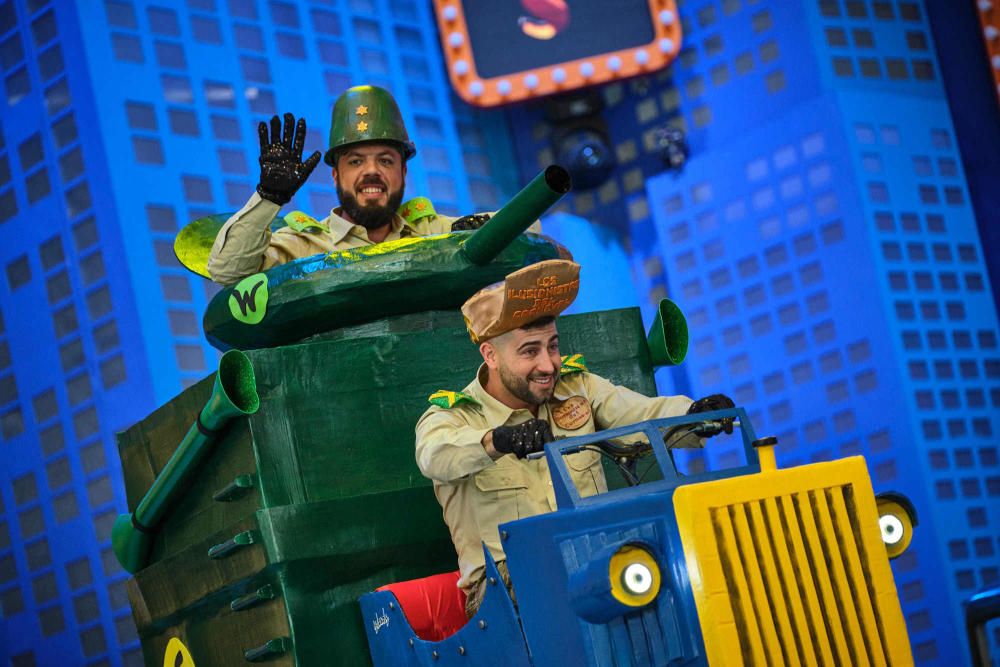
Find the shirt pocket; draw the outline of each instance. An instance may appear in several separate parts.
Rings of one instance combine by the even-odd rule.
[[[528,508],[528,479],[518,463],[505,457],[498,460],[494,464],[476,474],[474,480],[479,496],[477,500],[480,533],[484,541],[496,543],[498,539],[497,525],[535,514]]]
[[[585,450],[574,454],[566,456],[565,460],[571,477],[581,497],[590,496],[608,491],[601,461],[601,454],[591,450]]]

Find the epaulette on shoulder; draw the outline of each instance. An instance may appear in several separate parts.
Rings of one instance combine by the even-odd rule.
[[[397,213],[409,224],[414,224],[424,218],[432,216],[438,217],[431,201],[425,197],[416,197],[405,202],[397,209]]]
[[[566,355],[561,357],[562,364],[560,370],[560,375],[563,376],[570,374],[582,372],[589,372],[582,354],[573,354],[571,355]]]
[[[467,394],[461,392],[445,390],[439,390],[429,396],[428,401],[429,403],[446,409],[450,409],[462,403],[468,403],[476,405],[480,405],[479,401]]]
[[[320,230],[329,233],[329,227],[321,223],[314,218],[301,211],[293,211],[283,217],[288,227],[298,232],[302,232],[312,230]]]

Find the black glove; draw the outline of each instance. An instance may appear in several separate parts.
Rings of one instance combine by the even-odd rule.
[[[692,403],[687,410],[687,414],[692,414],[725,409],[735,407],[734,401],[724,394],[713,394],[697,400]],[[723,430],[728,434],[733,433],[733,418],[730,417],[719,420],[723,426]]]
[[[490,219],[490,214],[479,214],[467,215],[457,219],[451,224],[451,231],[457,231],[474,230],[480,228]]]
[[[300,118],[296,125],[294,116],[289,113],[284,113],[284,131],[277,115],[273,116],[270,122],[270,138],[267,125],[261,121],[258,126],[260,145],[260,180],[256,189],[261,197],[280,205],[286,204],[307,179],[320,160],[321,154],[316,150],[305,162],[301,162],[306,132],[306,124],[304,118]],[[294,143],[292,135],[294,125]]]
[[[492,440],[493,448],[498,452],[506,454],[512,453],[521,460],[531,453],[542,451],[545,444],[554,440],[549,423],[543,420],[532,419],[518,425],[497,427],[493,430]]]

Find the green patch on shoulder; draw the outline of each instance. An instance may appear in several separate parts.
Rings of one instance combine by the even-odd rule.
[[[446,409],[450,409],[455,406],[462,403],[468,403],[477,405],[481,404],[470,395],[460,392],[444,390],[439,390],[431,395],[428,399],[429,403]]]
[[[329,227],[321,223],[314,218],[300,211],[292,211],[283,217],[288,226],[295,231],[300,232],[306,231],[314,229],[323,231],[329,233]]]
[[[413,224],[422,219],[431,216],[438,217],[431,201],[425,197],[416,197],[405,202],[397,209],[397,213],[408,223]]]
[[[574,373],[583,372],[589,372],[582,354],[574,354],[572,355],[566,355],[561,357],[562,364],[560,370],[560,375],[562,376]]]

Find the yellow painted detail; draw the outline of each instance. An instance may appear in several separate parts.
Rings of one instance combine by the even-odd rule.
[[[190,653],[187,648],[180,639],[176,637],[171,637],[165,649],[163,667],[195,667],[195,663]]]
[[[362,133],[367,131],[368,130],[368,126],[367,122],[363,121],[359,121],[361,122],[358,122],[356,128],[357,132],[361,132]]]
[[[611,558],[609,562],[609,576],[611,587],[611,592],[614,598],[623,604],[633,607],[640,607],[650,603],[657,597],[661,584],[661,576],[658,564],[653,557],[646,549],[630,544],[625,544]],[[627,568],[633,564],[641,564],[649,570],[653,578],[652,584],[647,592],[641,595],[634,594],[624,588],[623,577]]]
[[[770,472],[777,469],[774,447],[775,446],[772,445],[768,446],[762,446],[757,448],[760,467],[762,472]]]
[[[356,115],[360,116],[365,115],[368,113],[368,107],[364,105],[360,105],[358,106],[357,106],[355,111]]]
[[[853,458],[682,486],[674,493],[674,506],[709,665],[765,664],[804,665],[913,665],[913,657],[879,525],[879,514],[863,457]]]
[[[451,235],[450,233],[420,237],[408,237],[382,243],[329,252],[326,257],[331,260],[354,260],[366,257],[398,252],[409,253],[418,252],[420,247],[435,240],[445,238]]]

